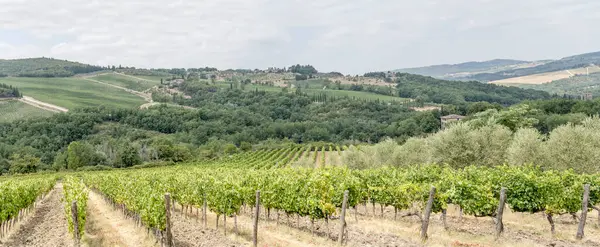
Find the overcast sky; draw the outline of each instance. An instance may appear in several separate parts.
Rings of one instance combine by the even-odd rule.
[[[345,73],[358,73],[435,64],[506,58],[530,60],[553,58],[600,50],[600,0],[352,0],[132,0],[0,0],[0,58],[52,57],[102,65],[120,64],[141,67],[187,67],[250,68],[283,67],[298,63],[315,65],[320,71],[339,71]]]

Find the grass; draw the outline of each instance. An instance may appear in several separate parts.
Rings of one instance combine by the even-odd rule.
[[[0,101],[0,123],[11,122],[15,120],[22,119],[27,119],[37,117],[46,117],[50,116],[55,113],[34,107],[16,100],[8,100],[6,101]]]
[[[112,107],[129,108],[138,106],[146,102],[141,98],[119,89],[78,78],[20,78],[9,77],[5,78],[0,78],[0,83],[4,83],[10,85],[18,87],[23,94],[34,98],[38,100],[53,104],[70,109],[81,107],[95,106],[104,105]]]
[[[134,78],[117,74],[106,74],[97,76],[90,78],[100,81],[119,86],[138,91],[143,91],[160,84],[160,79],[156,80],[150,80],[145,78],[141,78],[147,80],[137,80]]]
[[[166,79],[172,78],[172,76],[149,76],[133,75],[135,77],[141,78],[149,81],[156,82],[154,83],[159,84],[161,80],[162,79],[166,81]]]

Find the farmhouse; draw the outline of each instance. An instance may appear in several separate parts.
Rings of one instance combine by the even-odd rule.
[[[441,129],[444,129],[447,124],[451,122],[458,121],[459,121],[465,118],[465,116],[454,114],[449,115],[440,117],[441,123]]]

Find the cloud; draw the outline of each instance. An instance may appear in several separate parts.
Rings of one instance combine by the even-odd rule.
[[[192,67],[215,66],[221,68],[262,68],[270,66],[280,67],[298,63],[312,63],[320,69],[354,73],[430,64],[501,58],[536,59],[557,57],[598,50],[600,35],[595,33],[594,23],[600,22],[600,2],[592,0],[507,0],[503,1],[479,0],[410,1],[406,0],[330,0],[310,1],[288,0],[171,0],[139,0],[129,1],[107,0],[0,0],[0,57],[48,56],[102,65],[121,64],[139,67]],[[29,34],[18,36],[15,32]]]

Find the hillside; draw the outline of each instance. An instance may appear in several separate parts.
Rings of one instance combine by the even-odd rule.
[[[446,104],[463,104],[467,102],[478,102],[482,101],[506,105],[515,104],[523,100],[532,99],[546,99],[551,97],[548,93],[541,91],[527,89],[527,90],[515,87],[508,87],[491,84],[485,84],[474,81],[453,81],[436,79],[431,77],[409,74],[396,74],[395,80],[397,84],[398,96],[415,99],[422,102],[430,102]]]
[[[600,95],[600,73],[594,73],[589,75],[578,75],[564,79],[556,80],[548,83],[542,84],[512,84],[515,86],[528,89],[542,90],[553,94],[564,95],[569,95],[575,97],[579,97],[586,93],[592,93],[592,95],[596,96]]]
[[[492,73],[484,73],[473,75],[467,78],[480,81],[493,81],[497,80],[543,73],[574,69],[600,64],[600,52],[594,52],[566,57],[561,59],[542,64],[532,67],[508,70]]]
[[[558,80],[566,79],[571,77],[590,74],[600,72],[600,67],[594,65],[590,66],[572,69],[556,71],[552,72],[540,73],[517,77],[513,77],[505,79],[492,81],[488,82],[490,83],[502,85],[527,84],[542,84]]]
[[[106,68],[70,61],[43,57],[41,58],[11,59],[10,60],[0,59],[0,75],[6,76],[27,77],[68,77],[77,74],[88,73],[103,70]]]
[[[436,65],[421,67],[409,68],[394,70],[394,72],[399,72],[423,75],[427,76],[438,77],[450,77],[454,74],[461,73],[469,73],[485,71],[502,68],[508,66],[531,63],[527,61],[506,59],[493,59],[495,60],[484,61],[480,62],[474,61],[456,64],[448,64]]]
[[[66,108],[71,109],[80,107],[106,105],[106,106],[127,108],[136,107],[144,103],[144,100],[140,97],[110,86],[93,82],[80,78],[33,78],[8,77],[4,78],[0,78],[0,83],[12,86],[18,88],[21,94],[32,97],[38,100]]]

